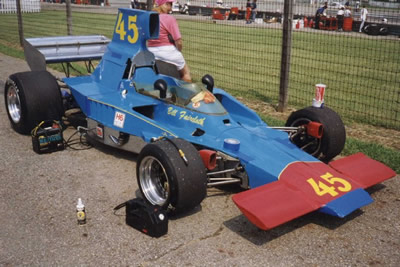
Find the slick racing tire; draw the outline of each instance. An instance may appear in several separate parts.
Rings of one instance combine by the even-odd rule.
[[[55,78],[48,71],[32,71],[28,72],[23,72],[12,74],[6,82],[4,91],[5,103],[9,119],[14,130],[21,134],[29,134],[34,127],[42,121],[47,120],[61,120],[64,113],[60,88]]]
[[[158,205],[166,209],[169,208],[176,214],[190,210],[194,208],[202,202],[206,195],[207,183],[207,178],[204,165],[198,152],[192,144],[182,139],[177,139],[163,139],[154,143],[150,143],[143,148],[139,155],[137,163],[137,181],[141,192],[146,201],[154,205]],[[178,151],[179,149],[183,151],[187,164]]]
[[[344,147],[346,138],[346,134],[344,125],[339,115],[331,109],[327,107],[322,108],[308,107],[292,113],[289,117],[286,123],[286,126],[297,127],[312,121],[321,123],[323,126],[323,133],[320,139],[307,135],[308,133],[300,134],[292,138],[292,142],[300,148],[317,158],[326,163],[339,154],[340,154]]]

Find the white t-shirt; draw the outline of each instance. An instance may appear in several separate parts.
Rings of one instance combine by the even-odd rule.
[[[351,17],[351,11],[348,9],[347,8],[344,12],[344,16],[347,17]]]
[[[366,20],[367,18],[368,12],[366,8],[362,8],[361,11],[361,17],[360,15],[361,20]]]

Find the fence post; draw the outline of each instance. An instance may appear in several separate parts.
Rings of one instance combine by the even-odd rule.
[[[150,11],[153,9],[153,0],[147,0],[147,10]]]
[[[72,21],[71,4],[71,0],[66,0],[66,8],[67,24],[67,33],[68,35],[72,35],[73,34],[72,27]]]
[[[21,8],[21,0],[17,0],[16,2],[17,10],[18,23],[19,39],[21,47],[23,47],[23,42],[24,38],[23,29],[22,15]]]
[[[291,43],[292,39],[293,7],[293,0],[284,0],[284,12],[282,44],[281,62],[280,85],[278,111],[281,112],[285,111],[287,107],[288,101],[289,74],[290,70]]]

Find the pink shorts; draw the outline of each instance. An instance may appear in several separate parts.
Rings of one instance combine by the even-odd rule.
[[[149,47],[148,46],[148,50],[154,54],[156,60],[161,60],[171,64],[176,65],[178,70],[182,70],[184,68],[185,64],[185,60],[182,54],[175,46],[171,45],[169,46]]]

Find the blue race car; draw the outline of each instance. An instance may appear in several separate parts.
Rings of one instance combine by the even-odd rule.
[[[180,212],[185,212],[199,205],[206,196],[207,187],[228,184],[237,184],[246,190],[233,196],[233,200],[248,219],[261,229],[269,229],[307,213],[315,210],[342,217],[373,201],[364,189],[396,175],[394,171],[382,164],[360,153],[331,162],[343,149],[345,141],[345,129],[339,116],[326,106],[321,108],[311,107],[299,110],[291,114],[285,127],[270,127],[260,119],[258,115],[222,89],[214,88],[213,78],[209,75],[203,76],[201,84],[187,83],[178,79],[177,72],[167,64],[155,60],[154,55],[147,50],[146,40],[159,37],[159,18],[157,13],[130,9],[120,9],[111,43],[107,38],[100,36],[34,38],[25,40],[26,57],[32,71],[12,74],[5,85],[5,103],[12,127],[19,133],[28,134],[42,121],[61,120],[78,107],[84,118],[81,127],[90,138],[107,145],[138,153],[137,168],[137,182],[144,198],[149,203]],[[68,77],[59,81],[44,69],[46,63],[90,60],[102,59],[90,76]]]

